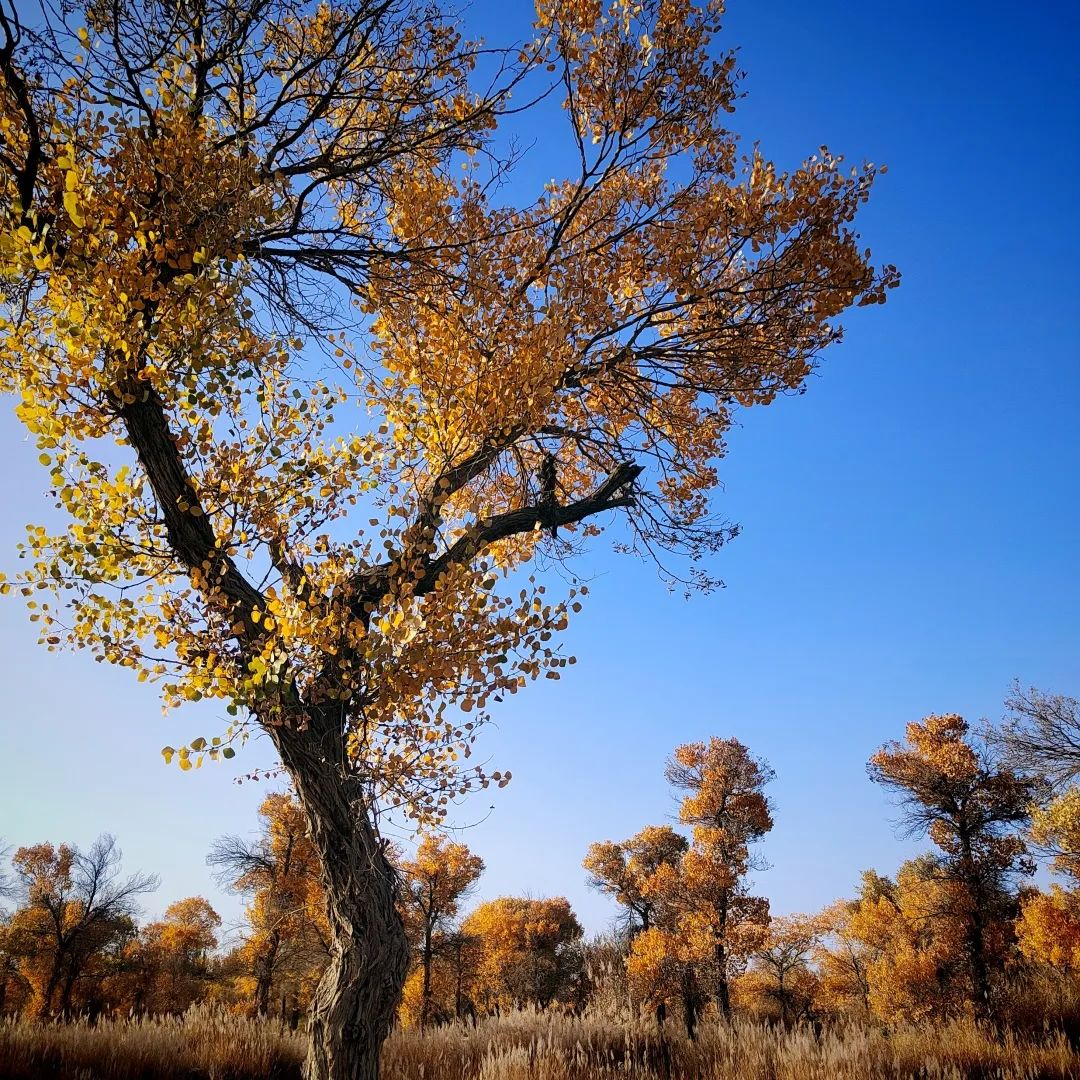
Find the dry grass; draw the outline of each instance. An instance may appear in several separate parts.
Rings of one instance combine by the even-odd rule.
[[[383,1074],[386,1080],[640,1080],[850,1080],[874,1078],[993,1078],[1007,1080],[1080,1077],[1080,1058],[1060,1036],[1025,1042],[1009,1037],[998,1042],[968,1024],[888,1032],[865,1026],[838,1027],[817,1036],[809,1029],[783,1031],[743,1020],[727,1029],[705,1024],[696,1045],[671,1032],[664,1042],[646,1025],[623,1025],[597,1018],[572,1019],[557,1015],[523,1013],[481,1022],[477,1027],[455,1026],[425,1032],[396,1032],[387,1044]],[[0,1022],[0,1076],[6,1080],[34,1080],[46,1076],[66,1080],[287,1080],[299,1077],[303,1039],[274,1023],[253,1021],[201,1011],[182,1019],[43,1026],[9,1020]]]
[[[827,1030],[818,1038],[810,1028],[785,1031],[742,1020],[727,1028],[704,1024],[696,1044],[671,1034],[665,1044],[649,1026],[619,1025],[594,1018],[575,1020],[556,1015],[519,1014],[483,1022],[475,1029],[453,1027],[425,1033],[398,1033],[387,1044],[384,1075],[390,1080],[602,1080],[631,1077],[640,1080],[836,1080],[894,1077],[946,1078],[991,1077],[1007,1080],[1080,1077],[1080,1059],[1061,1037],[1022,1043],[1007,1037],[998,1043],[970,1025],[883,1032],[863,1025]]]
[[[184,1017],[153,1018],[135,1021],[103,1021],[92,1028],[84,1023],[39,1025],[7,1019],[0,1021],[0,1077],[4,1080],[38,1080],[44,1076],[60,1080],[264,1080],[298,1080],[304,1053],[303,1039],[278,1025],[199,1010]]]

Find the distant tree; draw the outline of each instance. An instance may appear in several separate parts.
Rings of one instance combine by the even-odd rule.
[[[18,885],[8,866],[0,862],[0,903],[15,899],[18,893]],[[0,837],[0,860],[7,860],[11,852],[11,848]]]
[[[0,273],[6,281],[0,337],[0,384],[36,441],[63,521],[29,531],[22,576],[46,645],[75,647],[161,683],[168,704],[216,698],[271,739],[302,803],[323,868],[333,949],[313,1007],[307,1072],[314,1080],[373,1078],[407,970],[408,946],[395,904],[395,878],[377,829],[381,807],[398,806],[431,823],[455,795],[503,777],[466,765],[466,752],[496,699],[568,662],[550,643],[578,601],[526,580],[536,554],[566,555],[616,510],[628,515],[625,547],[706,556],[732,535],[708,508],[735,413],[802,388],[850,306],[882,302],[896,272],[876,272],[853,225],[877,174],[824,151],[788,172],[737,143],[728,116],[739,97],[736,53],[716,44],[722,5],[667,0],[606,4],[541,0],[530,40],[499,54],[468,41],[437,5],[396,0],[100,0],[43,4],[32,26],[20,25],[18,1],[0,3]],[[528,125],[526,102],[554,91],[565,104],[559,125],[570,171],[532,191],[503,182],[499,120]],[[231,754],[236,728],[166,754],[184,765]]]
[[[988,739],[996,747],[1005,763],[1015,771],[1048,781],[1055,790],[1065,787],[1080,777],[1080,702],[1069,696],[1047,693],[1034,688],[1024,691],[1017,682],[1006,700],[1007,713],[999,726],[988,728]]]
[[[295,798],[285,793],[268,794],[259,809],[263,833],[253,844],[235,835],[217,839],[207,859],[222,885],[249,896],[246,938],[237,958],[246,965],[251,989],[253,1010],[260,1015],[268,1014],[276,984],[288,977],[294,998],[304,996],[321,974],[330,954],[330,937],[326,919],[320,859],[310,839],[308,819]]]
[[[648,826],[633,837],[618,843],[607,841],[592,843],[582,864],[589,874],[589,882],[592,887],[612,897],[626,912],[627,929],[631,937],[652,927],[658,898],[654,885],[656,875],[663,867],[676,865],[689,847],[687,839],[669,826]]]
[[[965,955],[967,913],[962,886],[943,877],[935,855],[926,855],[902,864],[894,880],[871,872],[865,873],[859,896],[849,906],[842,924],[831,929],[840,940],[818,964],[823,977],[817,991],[824,1007],[837,1011],[854,1000],[886,1023],[917,1023],[964,1014],[972,999],[969,963]],[[995,959],[1004,959],[1002,947],[1009,924],[998,920],[987,944]]]
[[[410,935],[420,965],[421,981],[420,1025],[424,1026],[432,1017],[432,971],[436,950],[446,943],[440,939],[450,929],[451,921],[458,912],[460,903],[483,873],[485,863],[465,845],[448,841],[445,837],[430,834],[423,837],[413,858],[400,861],[399,866],[403,881],[401,900],[406,930]]]
[[[211,973],[211,954],[218,944],[217,931],[221,924],[221,918],[204,897],[191,897],[171,903],[161,919],[150,923],[141,928],[136,946],[141,970],[140,999],[136,1007],[151,1013],[182,1013],[206,994]]]
[[[568,901],[561,897],[546,899],[503,897],[479,905],[463,922],[462,932],[475,943],[475,960],[470,982],[470,996],[484,1010],[492,1012],[532,1005],[542,1008],[574,997],[574,984],[580,977],[580,956],[573,947],[582,936],[582,929]]]
[[[122,878],[120,872],[121,853],[112,837],[104,834],[85,852],[72,845],[54,846],[48,843],[17,849],[12,862],[21,885],[23,902],[11,921],[9,936],[12,950],[21,957],[25,976],[33,988],[35,1013],[45,1017],[71,1015],[74,995],[80,980],[91,977],[93,960],[133,936],[138,898],[158,887],[157,876],[138,873]]]
[[[835,1016],[855,1017],[866,1022],[872,1015],[870,996],[870,966],[880,953],[853,933],[852,920],[864,901],[871,902],[864,875],[863,896],[855,901],[838,901],[825,909],[819,916],[822,934],[814,953],[814,965],[819,975],[817,994],[819,1006],[823,1012]]]
[[[722,1017],[730,1017],[730,980],[734,969],[747,957],[756,929],[767,922],[768,901],[748,895],[745,876],[752,870],[765,866],[750,848],[772,828],[771,809],[763,789],[775,777],[771,769],[736,739],[711,738],[707,743],[693,743],[678,747],[667,763],[666,778],[675,788],[686,792],[679,809],[680,821],[693,828],[693,845],[683,859],[684,902],[697,919],[698,929],[710,938],[715,1001]]]
[[[754,953],[752,965],[740,982],[740,996],[748,996],[772,1008],[780,1022],[786,1025],[807,1019],[811,1014],[818,992],[818,974],[812,961],[825,929],[820,918],[806,915],[792,915],[772,918],[759,947]]]
[[[937,902],[946,904],[950,914],[962,927],[961,950],[967,967],[976,1015],[986,1018],[993,1016],[992,977],[1002,966],[1003,951],[994,945],[995,928],[1010,922],[1016,907],[1015,878],[1034,871],[1018,829],[1027,823],[1037,784],[997,761],[988,746],[971,741],[967,723],[958,715],[931,716],[907,726],[906,743],[889,743],[874,754],[869,763],[870,778],[898,794],[908,834],[928,834],[939,850],[926,880],[937,883]]]
[[[1053,870],[1068,877],[1073,888],[1080,888],[1080,786],[1073,785],[1062,791],[1047,803],[1038,804],[1033,807],[1030,833],[1032,842],[1042,854],[1051,856]]]

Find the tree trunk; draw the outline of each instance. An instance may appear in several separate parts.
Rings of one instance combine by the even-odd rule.
[[[715,946],[715,957],[717,968],[717,981],[715,991],[715,998],[719,1015],[722,1020],[726,1022],[730,1020],[731,1010],[726,948],[723,939],[718,939]]]
[[[976,1017],[981,1020],[994,1021],[994,1011],[990,983],[990,976],[985,954],[985,938],[980,911],[976,910],[972,916],[968,938],[969,957],[974,996],[974,1008]]]
[[[362,783],[345,762],[336,709],[333,716],[316,711],[303,731],[291,726],[268,726],[307,817],[313,843],[320,856],[332,940],[328,966],[314,996],[309,1018],[309,1047],[305,1070],[305,1080],[378,1080],[381,1047],[393,1024],[407,969],[409,950],[404,928],[395,903],[397,879],[370,816]]]
[[[271,933],[266,949],[258,958],[256,964],[256,983],[253,1004],[257,1015],[264,1016],[268,1015],[274,969],[277,953],[280,947],[280,932],[275,928]]]
[[[730,1021],[731,1010],[728,971],[728,958],[726,948],[729,898],[726,891],[723,900],[719,907],[715,936],[715,951],[716,977],[715,998],[719,1015],[724,1022]]]
[[[59,1004],[58,1013],[63,1019],[71,1019],[71,998],[78,973],[74,958],[69,959],[68,970],[64,980]]]
[[[54,955],[49,977],[46,986],[38,1011],[40,1018],[50,1018],[54,1015],[53,1010],[53,1001],[60,982],[62,953],[58,950]]]
[[[430,1018],[432,995],[431,975],[432,961],[432,928],[429,921],[425,928],[422,961],[422,997],[420,1022],[421,1029],[425,1028]]]

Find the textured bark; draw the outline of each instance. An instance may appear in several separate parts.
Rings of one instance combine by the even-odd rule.
[[[405,931],[395,903],[397,873],[388,861],[370,815],[359,779],[349,772],[336,750],[341,738],[332,738],[332,723],[326,717],[314,716],[305,730],[283,727],[269,729],[309,821],[312,839],[321,859],[332,939],[329,964],[313,999],[309,1023],[309,1048],[305,1071],[305,1080],[378,1080],[381,1047],[393,1023],[406,974],[409,952]]]

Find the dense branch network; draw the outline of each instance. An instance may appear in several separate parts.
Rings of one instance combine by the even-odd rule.
[[[550,641],[577,607],[578,585],[556,600],[528,572],[537,555],[566,559],[619,511],[627,524],[616,543],[647,555],[689,554],[692,578],[713,583],[697,563],[732,533],[709,508],[733,411],[800,389],[849,305],[881,302],[896,272],[873,269],[851,226],[875,176],[823,151],[789,174],[739,146],[721,122],[737,99],[733,54],[715,55],[719,10],[682,3],[613,4],[605,15],[564,1],[540,4],[533,38],[509,52],[474,45],[426,9],[390,0],[312,6],[291,0],[102,1],[85,8],[83,26],[47,10],[30,27],[10,4],[0,7],[0,266],[5,284],[0,386],[20,396],[19,415],[37,441],[66,530],[29,529],[21,589],[59,594],[33,610],[48,645],[74,644],[163,683],[166,703],[220,697],[240,719],[221,741],[197,740],[177,754],[182,766],[227,751],[249,717],[271,731],[309,731],[315,756],[362,781],[369,793],[428,819],[487,775],[466,761],[492,702],[569,662]],[[521,208],[500,201],[512,156],[497,126],[532,103],[548,118],[560,92],[571,172]]]

